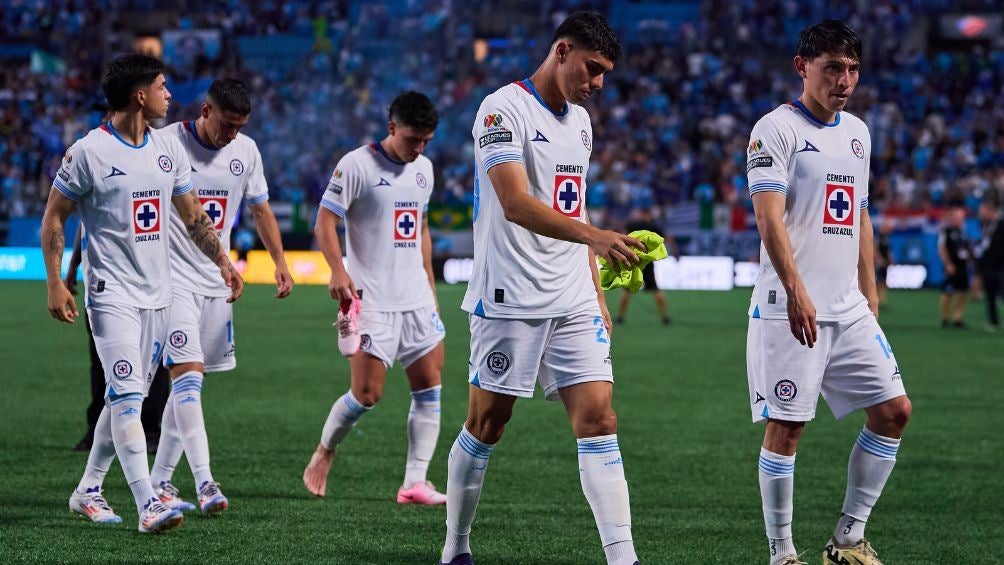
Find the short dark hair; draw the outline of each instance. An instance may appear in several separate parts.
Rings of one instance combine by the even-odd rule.
[[[397,95],[391,104],[388,111],[388,119],[402,125],[414,128],[421,131],[431,131],[436,129],[439,119],[439,115],[431,100],[425,95],[416,91],[406,91]]]
[[[596,11],[581,11],[572,14],[559,25],[554,34],[551,44],[561,39],[566,38],[587,49],[599,52],[613,62],[617,62],[621,54],[621,45],[619,40],[606,19]]]
[[[842,55],[860,62],[862,53],[862,43],[856,33],[843,21],[827,19],[805,29],[800,33],[797,51],[797,55],[807,60],[811,60],[828,53]]]
[[[224,78],[215,80],[208,89],[208,98],[221,110],[234,113],[243,116],[247,116],[251,111],[251,104],[250,95],[246,85],[242,81],[232,78]]]
[[[160,75],[165,73],[166,67],[163,62],[151,56],[140,54],[128,54],[117,58],[107,65],[102,82],[102,88],[111,110],[122,110],[129,105],[132,94],[139,88],[149,86]]]

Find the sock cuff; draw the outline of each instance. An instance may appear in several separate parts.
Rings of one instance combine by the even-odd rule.
[[[111,407],[117,407],[130,404],[142,406],[143,395],[139,393],[127,393],[113,398],[109,395],[108,400],[108,405]]]
[[[346,418],[353,421],[356,420],[372,408],[365,406],[356,399],[350,389],[340,398],[349,414],[346,415]]]
[[[420,390],[412,390],[411,395],[412,399],[418,402],[439,402],[441,398],[441,393],[442,385],[437,385],[432,387]]]
[[[759,470],[769,475],[783,477],[794,475],[796,455],[787,456],[778,454],[768,450],[765,448],[761,448],[758,464]]]
[[[887,437],[879,435],[864,427],[856,442],[858,446],[865,451],[877,457],[888,459],[895,459],[897,455],[901,440]]]
[[[185,392],[193,392],[200,393],[202,388],[204,377],[202,373],[195,371],[191,371],[183,374],[172,381],[172,392],[182,393]]]
[[[585,438],[576,438],[577,446],[579,454],[596,455],[605,455],[620,452],[619,447],[617,434]]]
[[[494,444],[489,444],[482,442],[472,435],[464,426],[458,436],[457,443],[465,452],[473,457],[481,459],[488,459],[494,449]]]

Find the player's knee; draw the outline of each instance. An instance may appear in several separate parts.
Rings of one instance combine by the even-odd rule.
[[[882,413],[886,426],[896,430],[902,430],[907,424],[912,414],[912,404],[906,395],[889,402]]]
[[[617,414],[611,409],[594,412],[577,417],[573,423],[573,430],[576,436],[580,438],[594,437],[608,435],[612,435],[617,433]]]
[[[363,387],[357,392],[353,391],[353,396],[364,406],[368,408],[372,407],[379,402],[382,396],[382,388],[380,387],[370,386],[372,387]]]
[[[492,444],[497,443],[500,439],[504,431],[505,426],[511,417],[511,412],[494,411],[483,414],[470,415],[465,425],[469,433],[479,440],[485,443]]]

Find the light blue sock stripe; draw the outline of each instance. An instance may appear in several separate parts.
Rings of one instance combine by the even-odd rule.
[[[494,446],[480,442],[464,428],[458,436],[457,441],[458,445],[467,453],[473,457],[481,459],[488,459],[492,452]]]
[[[346,393],[342,398],[350,412],[356,415],[357,417],[362,415],[367,409],[357,401],[354,398],[350,393]]]
[[[619,448],[619,443],[615,440],[607,442],[587,443],[578,443],[578,449],[596,449],[615,448]]]
[[[199,386],[187,386],[189,387],[175,388],[172,391],[176,394],[191,392],[201,393],[202,388]]]
[[[790,476],[794,474],[795,467],[795,463],[787,464],[774,461],[761,456],[758,463],[758,467],[766,473],[776,476]]]
[[[177,379],[178,380],[173,381],[172,388],[176,389],[183,386],[188,385],[195,385],[201,388],[203,381],[202,377],[194,376],[190,376]]]
[[[893,444],[883,440],[883,438],[864,428],[856,441],[857,445],[867,452],[878,457],[888,459],[895,459],[898,453],[899,445],[898,443]]]
[[[419,391],[414,391],[410,394],[414,400],[424,402],[433,402],[441,400],[441,387],[437,387],[431,389]]]
[[[619,453],[620,449],[616,447],[611,448],[596,450],[591,450],[579,449],[577,453],[584,455],[599,455],[611,453]]]

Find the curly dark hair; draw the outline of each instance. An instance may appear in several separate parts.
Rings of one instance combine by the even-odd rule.
[[[117,58],[107,65],[102,81],[102,89],[109,105],[112,110],[122,110],[129,105],[132,94],[138,89],[152,84],[157,77],[165,72],[166,68],[163,62],[153,57],[140,54],[129,54]]]
[[[596,11],[582,11],[574,13],[564,20],[556,30],[552,39],[552,44],[560,39],[570,39],[574,43],[587,49],[599,52],[613,62],[617,62],[621,55],[621,45],[619,40],[606,19]]]

